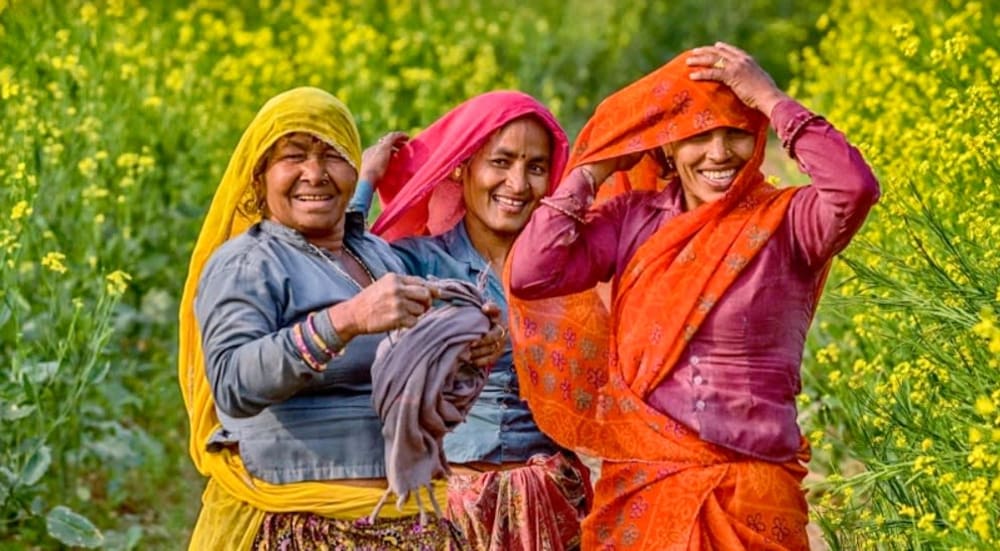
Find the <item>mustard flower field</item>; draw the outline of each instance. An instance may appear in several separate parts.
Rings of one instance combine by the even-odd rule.
[[[1000,5],[988,2],[886,2],[875,8],[863,1],[837,0],[817,23],[826,33],[819,45],[802,52],[796,95],[807,98],[858,143],[880,176],[885,196],[861,235],[837,266],[837,283],[828,290],[807,371],[810,376],[801,402],[810,418],[815,470],[826,464],[830,474],[814,494],[815,513],[833,547],[843,549],[1000,549],[1000,225],[1000,41]]]
[[[882,181],[883,198],[857,240],[835,264],[806,352],[800,419],[815,452],[807,484],[813,515],[830,549],[917,549],[980,550],[1000,548],[1000,223],[1000,24],[997,2],[833,0],[802,5],[785,0],[717,1],[709,11],[701,1],[542,0],[524,4],[494,0],[289,2],[284,0],[170,2],[0,0],[0,399],[0,549],[182,549],[193,525],[203,484],[188,460],[186,419],[176,380],[177,306],[191,248],[209,202],[242,130],[265,99],[292,86],[315,85],[335,93],[353,110],[366,145],[388,130],[415,131],[470,95],[498,88],[520,88],[547,103],[573,137],[601,98],[689,47],[724,39],[750,51],[796,97],[831,120],[861,149]]]

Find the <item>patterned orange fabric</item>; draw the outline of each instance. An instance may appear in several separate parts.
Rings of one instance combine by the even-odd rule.
[[[596,490],[594,510],[584,523],[583,549],[805,549],[806,504],[798,484],[806,472],[796,460],[782,465],[753,460],[704,441],[683,426],[646,404],[645,398],[667,376],[706,316],[782,221],[795,189],[778,190],[766,183],[760,171],[766,143],[767,119],[747,107],[722,83],[690,81],[684,54],[603,101],[578,138],[568,170],[583,164],[648,150],[719,127],[738,127],[756,135],[755,151],[725,196],[673,218],[642,245],[620,275],[610,317],[594,292],[537,301],[510,300],[511,332],[522,394],[528,401],[538,425],[561,445],[605,460]],[[616,175],[615,189],[656,189],[659,166],[648,153],[632,170]],[[809,455],[805,447],[799,460]]]

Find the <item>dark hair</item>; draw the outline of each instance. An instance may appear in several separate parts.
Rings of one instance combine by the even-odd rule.
[[[237,205],[237,212],[248,218],[253,218],[257,216],[265,219],[268,215],[266,200],[266,188],[264,180],[264,174],[268,167],[271,156],[281,139],[281,138],[270,146],[261,156],[258,160],[252,172],[250,188],[249,193],[246,193],[244,198],[241,203]]]

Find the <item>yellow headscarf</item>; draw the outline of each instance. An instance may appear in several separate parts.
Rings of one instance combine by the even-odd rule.
[[[274,485],[252,477],[246,470],[238,455],[225,450],[219,453],[209,453],[206,448],[207,439],[220,427],[205,370],[200,334],[194,314],[193,305],[199,279],[205,264],[214,251],[227,240],[241,233],[258,220],[241,214],[238,208],[250,197],[254,166],[282,135],[298,132],[311,134],[334,147],[358,170],[361,163],[361,142],[352,116],[346,105],[330,94],[317,88],[299,87],[277,95],[263,106],[243,134],[232,156],[207,214],[192,255],[179,312],[179,380],[191,427],[189,451],[195,465],[202,474],[212,478],[215,491],[206,493],[203,499],[229,496],[258,510],[276,512],[306,511],[336,518],[355,518],[370,513],[383,491],[317,482]],[[417,513],[416,506],[397,512],[388,509],[383,515],[390,516]]]

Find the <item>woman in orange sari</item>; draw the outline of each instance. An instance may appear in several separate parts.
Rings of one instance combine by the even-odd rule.
[[[806,503],[800,485],[810,453],[796,422],[795,397],[800,390],[800,366],[805,338],[831,259],[846,247],[879,197],[878,184],[860,154],[831,125],[784,94],[748,54],[726,43],[688,51],[603,101],[578,138],[563,182],[536,212],[514,246],[505,276],[510,292],[511,331],[522,390],[540,427],[562,445],[602,459],[594,506],[583,525],[583,549],[747,549],[808,550]],[[769,120],[787,152],[812,179],[807,187],[778,189],[766,182],[761,172]],[[610,319],[591,288],[602,280],[611,282]],[[598,185],[602,202],[593,205]]]

